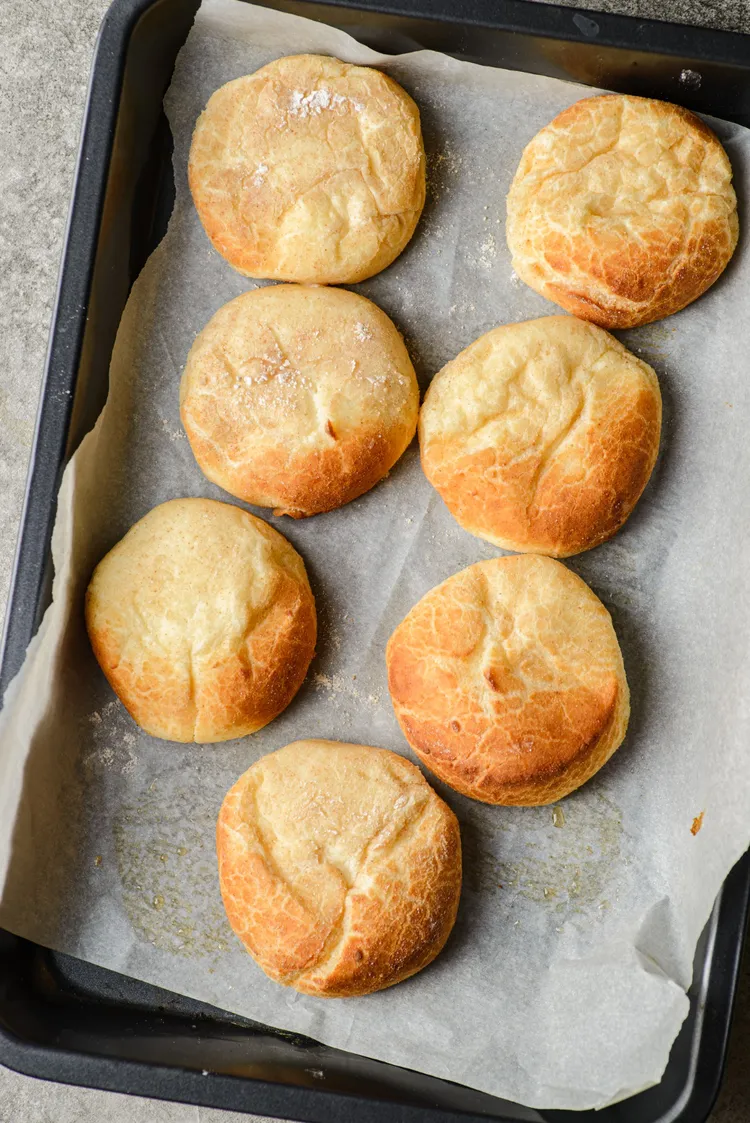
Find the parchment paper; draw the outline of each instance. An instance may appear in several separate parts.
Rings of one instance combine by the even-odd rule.
[[[429,162],[429,201],[415,238],[391,269],[356,288],[383,307],[404,333],[424,388],[433,372],[493,325],[557,311],[513,277],[504,238],[504,200],[525,142],[561,109],[591,91],[558,81],[472,65],[427,52],[383,57],[327,26],[227,0],[206,0],[177,64],[166,104],[174,136],[177,199],[168,234],[133,287],[113,355],[108,406],[64,473],[54,537],[55,596],[0,717],[0,870],[6,870],[0,923],[22,936],[265,1023],[535,1106],[581,1108],[606,1104],[658,1080],[686,1010],[694,947],[722,881],[750,838],[750,677],[747,666],[750,608],[745,572],[750,470],[747,294],[750,290],[750,257],[742,245],[722,280],[701,301],[664,322],[620,336],[659,373],[665,404],[663,448],[653,479],[630,522],[613,541],[570,562],[612,610],[632,690],[633,714],[627,741],[599,776],[556,808],[518,809],[484,807],[435,784],[462,820],[465,884],[456,932],[434,965],[408,982],[366,999],[330,1001],[307,998],[270,982],[240,947],[225,921],[217,887],[213,835],[216,815],[226,789],[258,757],[302,736],[353,740],[409,753],[388,701],[383,653],[388,635],[416,600],[450,573],[499,551],[461,531],[421,473],[415,446],[375,490],[341,510],[304,521],[271,519],[305,557],[318,603],[322,637],[308,680],[289,710],[254,737],[218,746],[185,746],[153,740],[141,733],[112,694],[92,657],[83,629],[82,598],[92,567],[138,517],[159,502],[183,494],[228,498],[204,479],[193,460],[178,417],[178,382],[192,339],[216,308],[254,284],[238,275],[211,249],[193,209],[186,183],[187,149],[195,119],[214,88],[283,54],[312,50],[382,67],[412,93],[421,108]],[[713,121],[731,156],[741,199],[747,191],[750,135],[738,126]]]

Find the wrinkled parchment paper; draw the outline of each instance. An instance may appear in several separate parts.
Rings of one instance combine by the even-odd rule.
[[[371,743],[409,754],[389,704],[383,654],[388,635],[416,600],[451,573],[498,551],[460,530],[422,475],[414,446],[381,485],[344,509],[304,521],[270,519],[304,555],[317,599],[321,626],[318,654],[299,696],[282,716],[253,737],[218,746],[185,746],[153,740],[140,731],[115,699],[92,657],[83,628],[82,595],[95,562],[151,506],[178,495],[230,498],[201,477],[177,416],[179,378],[191,341],[218,306],[252,286],[211,250],[191,204],[186,181],[187,150],[194,121],[214,88],[283,54],[312,50],[382,67],[412,94],[421,108],[429,163],[429,200],[415,239],[390,269],[356,288],[380,304],[403,331],[424,388],[432,374],[481,333],[499,324],[558,311],[514,278],[504,240],[504,196],[526,141],[564,107],[590,91],[560,81],[466,64],[429,52],[382,57],[331,27],[228,0],[206,0],[180,56],[166,103],[174,137],[177,199],[169,230],[133,288],[113,355],[108,406],[66,470],[54,533],[55,596],[0,717],[0,870],[6,868],[0,923],[12,931],[79,957],[286,1030],[536,1106],[581,1108],[606,1104],[658,1080],[686,1010],[694,947],[722,881],[750,838],[750,675],[747,668],[750,609],[745,554],[748,526],[750,370],[747,316],[750,255],[741,247],[722,280],[697,304],[661,323],[620,336],[658,371],[666,407],[662,450],[651,484],[631,520],[613,541],[569,562],[611,608],[632,689],[633,715],[626,743],[599,776],[556,808],[490,808],[435,785],[462,820],[465,884],[456,931],[436,964],[403,985],[364,999],[331,1001],[302,997],[269,981],[240,947],[224,919],[215,870],[213,827],[224,792],[254,760],[298,737],[311,736]],[[748,189],[750,132],[716,122],[731,157],[741,199]]]

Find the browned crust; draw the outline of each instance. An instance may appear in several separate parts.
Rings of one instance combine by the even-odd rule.
[[[447,456],[444,444],[437,440],[426,450],[422,441],[422,469],[459,523],[472,533],[506,549],[537,552],[563,558],[592,548],[610,539],[628,519],[649,480],[658,454],[661,422],[661,400],[657,390],[645,387],[625,413],[610,415],[599,430],[589,432],[582,459],[586,466],[586,476],[569,477],[562,465],[553,465],[542,474],[545,465],[542,455],[531,455],[512,463],[505,463],[503,448],[488,448],[458,457]]]
[[[328,746],[334,768],[338,749],[383,754],[385,764],[419,787],[421,801],[414,817],[400,830],[387,849],[346,891],[343,907],[330,917],[319,917],[300,889],[286,883],[260,841],[251,791],[254,770],[264,767],[262,760],[242,776],[226,796],[217,822],[217,850],[222,897],[232,929],[269,977],[300,992],[326,998],[361,996],[396,984],[427,966],[441,951],[455,922],[461,886],[461,846],[458,822],[449,808],[428,786],[417,769],[398,755],[366,746],[339,745],[335,742],[301,742],[286,748],[304,752],[306,746]],[[293,830],[294,824],[283,824],[281,829]],[[288,782],[296,783],[293,771]]]
[[[280,514],[303,517],[329,511],[356,499],[384,478],[412,441],[417,425],[419,393],[415,372],[400,334],[386,314],[369,300],[345,290],[317,286],[277,285],[249,291],[220,308],[193,343],[180,384],[180,416],[198,465],[210,480],[245,502],[273,508]]]
[[[530,287],[578,317],[611,329],[624,329],[655,321],[677,312],[703,294],[720,277],[735,249],[739,229],[729,161],[719,140],[702,120],[682,107],[650,99],[618,95],[605,95],[581,100],[561,113],[528,144],[508,195],[508,241],[515,271]],[[529,215],[524,180],[534,170],[540,138],[556,134],[559,146],[588,144],[600,118],[624,106],[658,114],[665,122],[679,120],[696,142],[702,142],[703,152],[696,164],[712,159],[727,172],[720,192],[723,199],[699,213],[675,205],[669,215],[656,215],[632,236],[623,236],[621,227],[606,223],[567,226],[557,218],[542,230],[536,229],[538,217]],[[666,183],[665,200],[674,195],[679,202],[680,187]],[[631,187],[636,199],[641,188],[635,178]],[[600,205],[594,194],[591,205]],[[696,189],[695,203],[702,201]]]
[[[325,56],[297,55],[274,61],[255,73],[226,84],[213,94],[195,127],[188,164],[188,182],[200,220],[214,248],[243,276],[313,284],[354,284],[384,270],[401,253],[415,231],[425,202],[425,161],[418,107],[396,81],[372,68],[355,67]],[[225,158],[224,148],[236,113],[243,112],[245,141],[260,153],[271,147],[271,178],[273,174],[274,139],[279,143],[278,129],[256,124],[258,96],[264,93],[281,100],[298,85],[307,92],[329,83],[333,89],[348,89],[352,80],[367,76],[367,96],[391,106],[376,158],[364,148],[361,133],[334,148],[325,174],[309,177],[308,125],[315,129],[318,123],[314,113],[294,124],[301,133],[299,153],[287,147],[280,151],[285,173],[281,182],[270,187],[268,181],[253,183],[254,158]],[[341,254],[325,243],[312,221],[293,261],[283,260],[274,235],[297,201],[349,177],[364,183],[372,193],[375,207],[358,248]],[[239,200],[252,191],[253,207],[249,218]],[[330,147],[328,140],[321,137],[321,146]]]
[[[314,600],[310,589],[284,573],[279,579],[273,602],[263,620],[253,631],[244,647],[239,650],[234,660],[219,666],[201,684],[201,701],[194,736],[197,742],[221,729],[229,736],[236,737],[257,731],[271,721],[287,707],[301,686],[315,651],[316,635],[316,617]]]
[[[301,560],[282,536],[249,513],[230,508],[249,521],[279,549],[273,593],[261,616],[253,620],[249,632],[227,651],[201,663],[200,672],[187,673],[170,654],[138,642],[138,618],[132,609],[133,585],[146,580],[160,581],[158,568],[149,573],[148,557],[138,559],[129,577],[120,584],[107,579],[108,554],[98,566],[87,589],[85,607],[87,629],[94,654],[115,693],[136,722],[152,736],[180,742],[212,743],[247,735],[263,727],[287,707],[302,684],[315,649],[317,627],[315,604]],[[179,601],[182,589],[163,587],[165,605]],[[171,503],[226,507],[211,500],[176,500]],[[294,566],[286,569],[282,559],[293,555]],[[109,553],[122,549],[122,541]]]
[[[661,396],[655,372],[602,329],[567,316],[552,316],[493,329],[476,341],[434,378],[420,413],[419,432],[423,471],[460,524],[472,533],[506,549],[564,557],[587,550],[609,539],[626,521],[647,484],[658,455],[661,426]],[[533,418],[523,441],[517,433],[518,401],[508,397],[512,385]],[[476,433],[494,432],[492,438],[477,445]],[[460,427],[453,418],[464,417]]]
[[[533,588],[535,563],[545,562],[544,578],[556,578],[553,561],[528,555],[479,563],[456,575],[423,597],[392,634],[386,649],[389,688],[396,715],[410,746],[438,777],[464,795],[491,804],[536,805],[554,802],[579,787],[602,767],[623,740],[629,713],[628,688],[613,632],[601,673],[587,681],[575,677],[561,689],[534,687],[540,673],[535,653],[525,653],[526,665],[512,663],[500,644],[472,672],[466,674],[487,636],[485,621],[489,610],[480,585],[489,567],[525,568]],[[581,596],[581,612],[597,600],[582,581],[565,570],[559,596]],[[512,594],[508,592],[507,618],[499,629],[514,630]],[[565,635],[551,657],[565,663]]]
[[[551,267],[566,272],[568,257],[576,257],[580,263],[591,261],[591,274],[597,281],[606,283],[612,295],[608,303],[598,303],[584,292],[567,289],[562,285],[543,281],[536,283],[532,273],[521,278],[541,294],[569,312],[604,328],[623,330],[660,320],[681,310],[697,299],[714,284],[727,266],[736,246],[739,233],[739,222],[735,212],[726,224],[717,222],[704,224],[700,234],[688,236],[683,250],[684,260],[674,267],[669,245],[651,246],[648,251],[633,246],[626,252],[610,253],[599,260],[603,247],[595,244],[589,251],[588,259],[583,253],[555,246],[555,240],[551,237],[547,259]],[[662,279],[671,272],[670,280]]]
[[[335,509],[361,496],[385,477],[411,442],[413,429],[385,432],[363,425],[359,432],[350,434],[330,448],[301,453],[291,450],[265,449],[262,456],[251,461],[233,462],[227,454],[231,447],[222,445],[220,434],[215,430],[211,442],[204,437],[203,418],[194,418],[189,403],[184,403],[181,409],[181,419],[195,457],[206,477],[231,494],[253,505],[273,507],[275,514],[303,518]]]
[[[590,779],[608,760],[612,750],[611,735],[617,713],[618,691],[614,675],[609,692],[570,691],[553,709],[541,698],[532,696],[522,715],[509,713],[497,714],[498,727],[488,730],[484,723],[468,715],[462,724],[455,719],[456,707],[435,703],[430,719],[416,720],[407,712],[397,710],[397,716],[409,744],[435,775],[457,791],[482,802],[518,806],[547,804],[564,797]],[[389,681],[393,698],[405,699],[410,707],[418,700],[424,703],[424,688],[408,659],[395,644],[389,655]],[[533,758],[523,759],[520,747],[533,729],[535,750]],[[576,725],[571,730],[566,727],[566,713]],[[454,732],[452,722],[460,725],[459,733]]]

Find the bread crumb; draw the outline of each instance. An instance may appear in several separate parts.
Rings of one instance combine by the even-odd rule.
[[[699,89],[702,83],[702,76],[699,72],[689,69],[682,69],[679,76],[679,82],[693,91]]]
[[[356,675],[349,677],[339,673],[328,675],[319,671],[313,677],[313,682],[317,690],[324,690],[333,696],[343,696],[361,703],[365,701],[374,708],[380,704],[380,697],[372,693],[363,696],[355,685]]]
[[[111,767],[114,762],[115,758],[114,752],[111,748],[105,747],[92,755],[84,761],[85,764],[100,765],[107,768]]]
[[[446,170],[452,174],[457,174],[463,166],[463,156],[456,152],[451,144],[448,142],[444,145],[442,150],[434,154],[432,161],[433,168],[442,170],[444,166]]]
[[[489,235],[480,246],[480,253],[479,262],[482,267],[487,268],[491,268],[492,260],[496,255],[496,242],[494,236]]]
[[[89,775],[103,769],[111,770],[117,767],[122,775],[128,775],[135,771],[138,759],[132,749],[137,743],[137,736],[129,730],[122,731],[121,721],[130,721],[117,700],[113,699],[99,710],[88,714],[86,719],[90,726],[90,742],[86,747],[81,760],[84,769]]]
[[[696,836],[702,827],[705,813],[704,809],[699,815],[694,818],[690,829],[693,836]]]
[[[171,428],[169,421],[165,418],[161,418],[161,423],[166,436],[173,442],[175,442],[186,439],[184,431],[181,429]]]

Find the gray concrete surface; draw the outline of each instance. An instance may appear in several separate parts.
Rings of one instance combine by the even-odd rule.
[[[0,618],[4,612],[31,442],[91,56],[97,29],[109,0],[0,0],[0,319]],[[112,1123],[231,1123],[238,1115],[44,1083],[0,1069],[0,1123],[77,1123],[106,1117]],[[588,0],[589,8],[750,32],[750,0]],[[750,1068],[744,1060],[750,1046],[750,962],[745,967],[732,1039],[728,1075],[711,1123],[748,1123],[750,1119]]]

